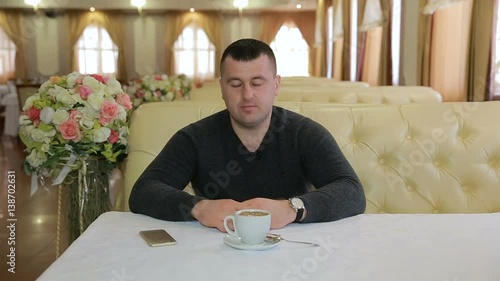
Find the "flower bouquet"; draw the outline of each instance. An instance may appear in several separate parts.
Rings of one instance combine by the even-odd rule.
[[[189,93],[193,86],[192,80],[183,74],[174,76],[169,78],[166,74],[160,75],[146,75],[131,82],[130,86],[128,87],[127,92],[131,95],[133,102],[135,108],[143,103],[148,102],[171,101],[178,99],[189,99]]]
[[[19,137],[26,146],[27,157],[24,163],[24,170],[33,177],[32,184],[36,186],[39,176],[52,178],[54,185],[67,186],[70,196],[70,233],[72,228],[71,224],[77,224],[70,235],[70,242],[74,239],[98,216],[110,208],[108,175],[126,156],[128,129],[128,112],[132,107],[129,95],[123,92],[120,84],[115,78],[96,75],[84,75],[74,72],[66,76],[54,77],[42,84],[37,93],[29,97],[24,104],[20,119]]]

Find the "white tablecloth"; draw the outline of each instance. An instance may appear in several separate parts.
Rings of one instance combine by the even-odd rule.
[[[98,218],[79,239],[70,246],[67,251],[46,270],[39,280],[91,281],[188,280],[261,280],[276,281],[280,280],[409,281],[500,281],[500,213],[469,215],[454,214],[446,215],[391,215],[387,214],[361,215],[330,223],[304,224],[294,224],[273,232],[278,233],[289,239],[310,240],[319,243],[322,247],[312,247],[284,242],[274,248],[263,251],[245,251],[233,249],[223,243],[224,235],[217,230],[203,227],[197,222],[168,222],[130,213],[110,212]],[[164,228],[179,242],[176,246],[149,247],[138,234],[140,230]]]

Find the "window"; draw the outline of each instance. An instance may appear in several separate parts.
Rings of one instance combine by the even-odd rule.
[[[392,61],[392,85],[399,85],[400,79],[399,75],[400,71],[400,62],[401,30],[401,0],[393,0],[392,15],[391,22],[392,20],[391,39],[391,49],[392,55],[391,53]]]
[[[192,24],[184,28],[184,29],[174,44],[175,68],[176,74],[184,74],[195,79],[206,80],[210,80],[215,78],[215,46],[210,41],[204,30],[196,24]]]
[[[10,78],[14,78],[15,64],[15,58],[16,48],[13,42],[9,38],[2,28],[0,26],[0,83],[4,83]]]
[[[284,24],[279,30],[275,38],[270,45],[274,52],[276,57],[278,74],[282,76],[309,76],[309,48],[299,29],[294,24]]]
[[[327,50],[326,54],[327,58],[327,77],[332,79],[333,75],[333,56],[334,34],[334,15],[333,6],[329,6],[327,10]]]
[[[75,45],[75,53],[78,59],[78,71],[83,74],[115,74],[117,67],[118,49],[105,29],[96,25],[90,25],[85,28],[82,35]]]

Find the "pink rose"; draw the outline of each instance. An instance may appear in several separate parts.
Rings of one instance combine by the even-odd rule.
[[[156,81],[162,81],[163,80],[161,76],[162,75],[155,75],[154,78]]]
[[[109,77],[106,77],[101,75],[95,74],[91,74],[90,76],[94,78],[100,82],[104,84],[108,84],[107,83],[109,79]]]
[[[40,114],[41,110],[34,107],[32,107],[25,111],[25,113],[31,121],[35,121],[40,120]]]
[[[102,116],[99,117],[99,122],[100,124],[105,126],[109,124],[112,120],[111,118],[107,118]]]
[[[109,142],[113,144],[117,142],[119,139],[119,135],[118,131],[111,130],[111,133],[108,139]]]
[[[59,131],[60,131],[63,138],[67,140],[72,140],[75,142],[77,142],[81,140],[81,136],[79,124],[75,120],[71,119],[68,120],[59,125]]]
[[[111,119],[115,118],[118,114],[119,112],[119,108],[117,103],[113,100],[104,100],[101,105],[101,116]]]
[[[83,117],[82,113],[77,110],[71,110],[70,113],[70,119],[72,119],[78,122],[79,121],[83,118]]]
[[[145,94],[144,90],[141,89],[136,92],[136,95],[138,98],[142,98],[146,95]]]
[[[116,99],[117,103],[121,105],[127,110],[132,108],[132,105],[129,94],[121,93],[117,95]]]
[[[82,75],[81,77],[80,75],[77,79],[76,77],[75,83],[81,85],[83,82],[84,76]]]
[[[90,95],[92,91],[90,87],[85,85],[78,87],[78,91],[80,95],[80,96],[83,100],[87,100],[88,96]]]
[[[162,95],[161,91],[158,90],[154,92],[154,96],[159,98],[159,97],[163,96]]]

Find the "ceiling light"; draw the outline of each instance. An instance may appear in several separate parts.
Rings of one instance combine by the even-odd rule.
[[[136,6],[139,13],[143,12],[142,11],[142,8],[145,4],[146,0],[131,0],[131,5],[135,6],[135,8]]]
[[[191,13],[195,12],[195,9],[194,8],[190,8],[189,10]]]
[[[95,7],[91,7],[88,9],[92,12],[96,11],[95,10]]]
[[[242,8],[244,8],[248,6],[248,0],[234,0],[233,3],[234,6],[241,9]]]
[[[296,4],[296,9],[301,9],[302,7],[302,5],[300,4]]]
[[[36,10],[37,10],[37,7],[40,2],[40,0],[25,0],[24,2],[29,5],[33,6],[33,9]]]

